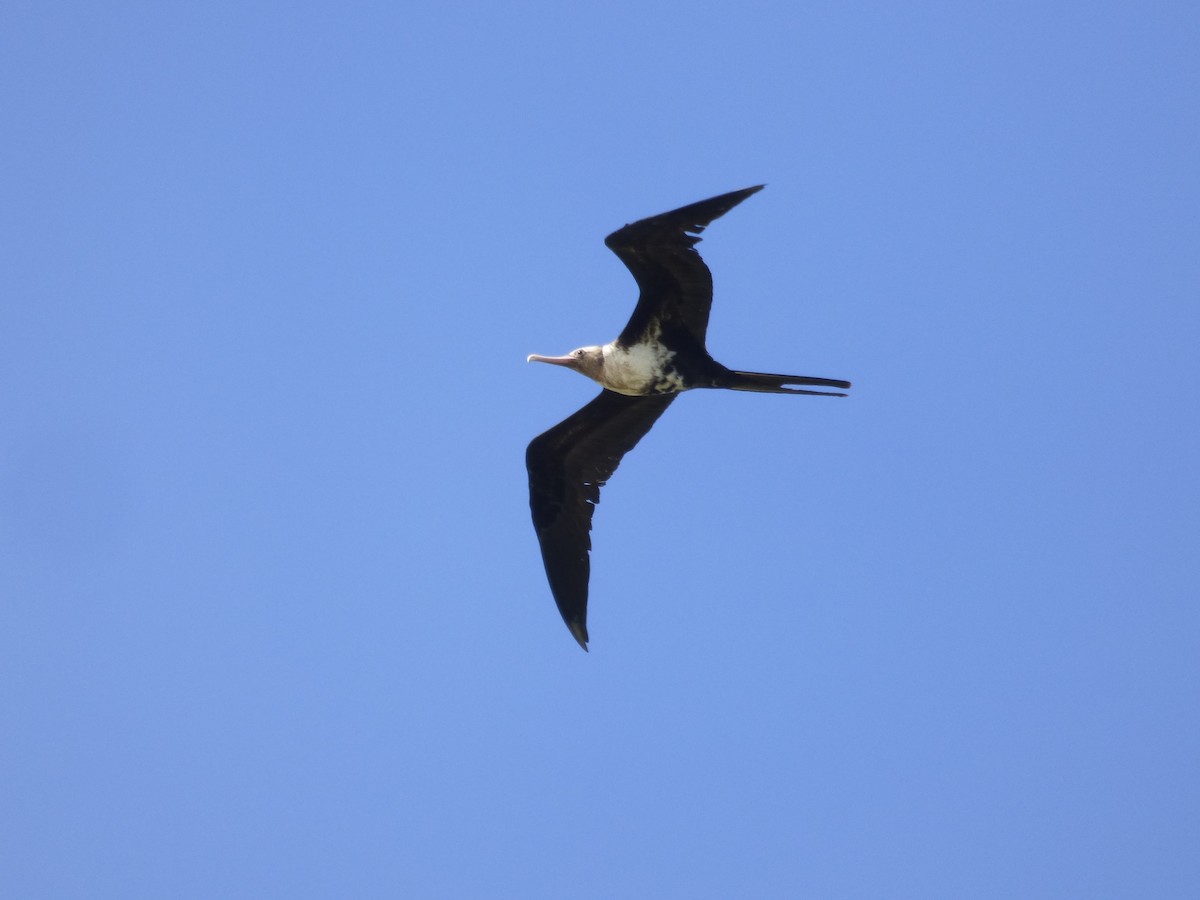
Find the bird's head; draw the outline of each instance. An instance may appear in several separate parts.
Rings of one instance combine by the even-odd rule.
[[[568,367],[598,382],[603,384],[604,358],[603,348],[599,345],[579,348],[564,356],[555,357],[532,354],[527,357],[527,362],[535,361]]]

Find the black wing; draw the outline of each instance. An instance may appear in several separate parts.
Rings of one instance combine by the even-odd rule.
[[[527,448],[531,514],[540,544],[547,577],[561,615],[576,640],[587,650],[586,610],[588,597],[590,533],[594,505],[599,502],[601,486],[612,476],[624,455],[632,450],[674,399],[675,394],[632,397],[604,390],[595,399],[551,429],[534,439]]]
[[[665,327],[681,325],[704,346],[713,292],[711,273],[695,248],[706,225],[764,187],[760,185],[715,197],[627,225],[607,237],[605,243],[628,267],[640,287],[640,298],[631,318],[617,340],[620,345],[631,346],[644,337],[652,322],[657,320]]]

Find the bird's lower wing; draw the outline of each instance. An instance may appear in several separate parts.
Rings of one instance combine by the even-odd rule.
[[[605,390],[591,402],[531,442],[527,450],[531,512],[551,590],[565,623],[585,651],[588,639],[586,620],[589,573],[590,531],[594,506],[599,502],[600,489],[613,474],[626,453],[632,450],[674,399],[675,394],[632,397]]]

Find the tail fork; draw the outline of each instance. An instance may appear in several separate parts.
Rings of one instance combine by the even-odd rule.
[[[730,382],[723,386],[731,389],[755,392],[795,394],[826,396],[848,396],[843,392],[805,390],[787,386],[791,385],[818,386],[839,388],[846,390],[852,386],[848,381],[815,377],[782,375],[739,371],[730,371]]]

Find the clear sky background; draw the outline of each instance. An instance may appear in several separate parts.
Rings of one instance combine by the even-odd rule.
[[[0,19],[0,895],[15,898],[571,897],[1196,897],[1200,883],[1200,7],[1193,2],[782,3],[51,3],[13,1]],[[762,181],[769,187],[711,226],[701,247],[717,281],[709,347],[728,366],[852,379],[847,400],[695,392],[677,402],[616,474],[596,515],[589,654],[565,630],[547,588],[527,505],[524,446],[596,394],[589,381],[524,359],[614,338],[632,310],[637,289],[602,237],[629,221]]]

